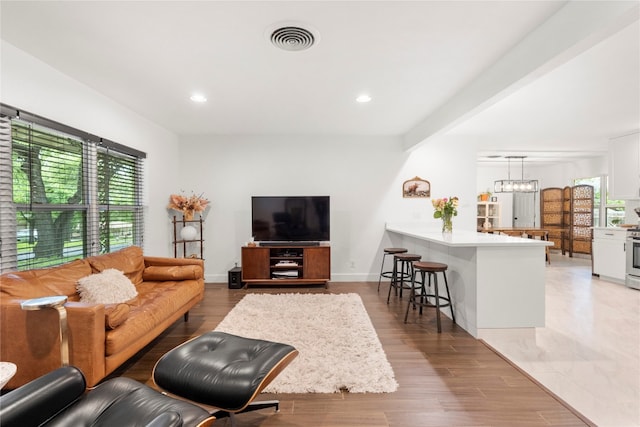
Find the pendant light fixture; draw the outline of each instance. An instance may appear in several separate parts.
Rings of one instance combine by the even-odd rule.
[[[494,192],[499,193],[528,192],[538,192],[538,180],[524,180],[524,160],[527,156],[506,156],[508,163],[508,180],[496,180],[494,183]],[[511,159],[521,159],[521,180],[512,180],[510,174],[510,165]]]

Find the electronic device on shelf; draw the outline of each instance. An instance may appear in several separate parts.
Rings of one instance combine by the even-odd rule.
[[[251,200],[252,218],[252,235],[255,241],[259,242],[263,245],[271,245],[275,246],[285,244],[290,246],[293,244],[301,246],[316,245],[330,240],[330,196],[253,196]]]

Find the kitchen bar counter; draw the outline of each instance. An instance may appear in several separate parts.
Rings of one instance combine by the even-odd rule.
[[[478,337],[478,328],[516,328],[544,326],[545,312],[545,246],[550,246],[551,242],[455,229],[452,234],[444,234],[419,224],[405,223],[388,223],[386,227],[394,246],[406,247],[410,253],[421,254],[423,260],[447,263],[449,267],[447,275],[457,323],[474,337]],[[448,309],[441,312],[447,316]]]

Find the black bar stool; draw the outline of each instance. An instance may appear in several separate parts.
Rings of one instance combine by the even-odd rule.
[[[395,294],[402,298],[402,289],[412,289],[410,280],[413,276],[413,262],[421,260],[421,255],[415,254],[401,253],[394,255],[394,262],[392,276],[390,283],[387,301],[389,303],[392,287]]]
[[[455,317],[452,303],[449,291],[446,273],[448,266],[447,264],[432,262],[413,262],[413,269],[410,296],[408,303],[404,322],[407,323],[409,309],[411,305],[420,307],[420,314],[422,314],[422,307],[435,307],[427,300],[432,297],[435,301],[437,325],[438,333],[441,333],[441,329],[440,308],[449,306],[451,311],[452,320],[455,324]],[[442,273],[445,282],[446,292],[446,297],[439,295],[438,280],[437,273]],[[431,288],[431,279],[433,276],[434,282],[434,294],[427,293],[425,275],[428,274],[428,287]],[[420,272],[422,280],[421,283],[416,283],[415,276]]]
[[[380,288],[381,283],[381,279],[384,278],[391,279],[393,276],[393,270],[388,271],[384,271],[384,266],[387,255],[392,255],[409,252],[406,248],[385,248],[383,251],[383,256],[382,260],[380,273],[378,285],[378,293]]]

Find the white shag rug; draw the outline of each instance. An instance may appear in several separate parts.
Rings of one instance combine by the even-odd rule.
[[[394,374],[360,297],[356,294],[248,294],[228,314],[215,330],[246,337],[280,342],[292,345],[299,351],[299,356],[275,378],[263,392],[269,393],[333,393],[345,390],[354,393],[383,393],[396,391],[398,386]]]

